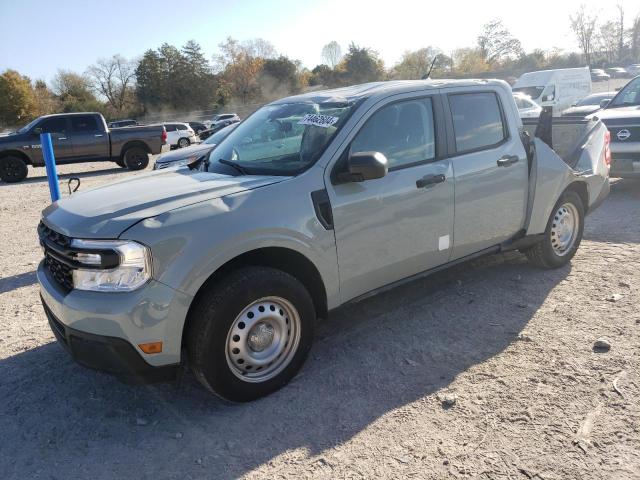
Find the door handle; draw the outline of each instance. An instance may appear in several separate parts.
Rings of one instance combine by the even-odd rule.
[[[497,160],[497,165],[500,167],[506,167],[516,163],[519,161],[519,157],[516,155],[506,155]]]
[[[57,140],[67,140],[67,137],[58,137]]]
[[[99,138],[99,137],[103,137],[103,134],[95,134],[94,137]]]
[[[446,180],[445,174],[429,174],[416,181],[416,188],[426,188],[430,186],[435,184],[442,183]]]

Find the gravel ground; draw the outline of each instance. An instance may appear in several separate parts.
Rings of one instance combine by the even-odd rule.
[[[640,268],[640,182],[616,181],[609,199],[587,221],[584,242],[570,266],[554,271],[535,270],[517,252],[490,257],[443,272],[332,313],[318,328],[316,344],[305,367],[289,386],[265,399],[247,405],[228,405],[208,395],[188,374],[179,385],[132,387],[76,365],[53,339],[40,304],[34,271],[41,255],[34,232],[41,212],[49,200],[42,169],[31,172],[29,181],[0,188],[0,479],[143,478],[344,478],[623,479],[640,478]],[[107,164],[61,167],[62,173],[82,172],[82,189],[132,174]],[[608,352],[593,352],[594,341],[605,336],[612,346]]]

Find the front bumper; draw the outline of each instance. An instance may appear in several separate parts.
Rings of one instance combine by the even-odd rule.
[[[162,145],[159,154],[162,154],[170,151],[171,149],[171,145],[172,144],[166,143]]]
[[[114,293],[73,290],[66,292],[61,288],[41,262],[37,271],[43,305],[54,334],[80,364],[119,375],[126,381],[139,383],[169,379],[177,372],[181,361],[181,341],[183,328],[191,298],[159,282],[152,280],[136,291]],[[162,353],[146,354],[139,349],[138,344],[163,341]]]

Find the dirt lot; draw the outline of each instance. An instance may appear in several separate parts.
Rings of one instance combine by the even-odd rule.
[[[180,386],[128,387],[108,376],[76,366],[52,337],[40,305],[34,271],[41,255],[34,232],[42,209],[49,203],[44,170],[36,170],[25,183],[0,187],[0,479],[143,478],[346,478],[623,479],[640,478],[640,182],[615,181],[609,200],[587,220],[584,243],[570,266],[552,272],[530,267],[521,255],[512,253],[479,260],[332,313],[319,327],[315,348],[300,375],[286,388],[267,398],[248,405],[229,405],[207,395],[189,375]],[[107,164],[61,168],[63,172],[84,171],[81,190],[130,174]],[[612,348],[603,354],[592,351],[595,339],[608,337]],[[455,403],[446,409],[442,403],[455,394]]]

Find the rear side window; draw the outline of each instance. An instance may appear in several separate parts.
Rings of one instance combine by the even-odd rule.
[[[67,129],[67,123],[66,118],[57,117],[55,118],[51,118],[44,121],[38,126],[43,133],[65,133]]]
[[[435,134],[433,114],[431,99],[425,98],[395,103],[381,108],[370,117],[351,143],[351,152],[375,151],[383,153],[387,158],[389,168],[400,167],[435,159]]]
[[[495,93],[489,92],[485,93],[451,94],[448,98],[453,120],[456,150],[459,153],[492,147],[502,142],[506,137],[506,132],[498,99]]]
[[[177,124],[177,129],[180,130],[188,130],[189,127],[185,125],[179,124],[178,126]]]
[[[94,132],[99,131],[98,123],[96,117],[87,115],[78,115],[76,116],[71,116],[71,120],[72,130],[79,133],[88,132]]]
[[[172,132],[177,130],[176,125],[174,124],[165,124],[165,128],[167,132]]]

